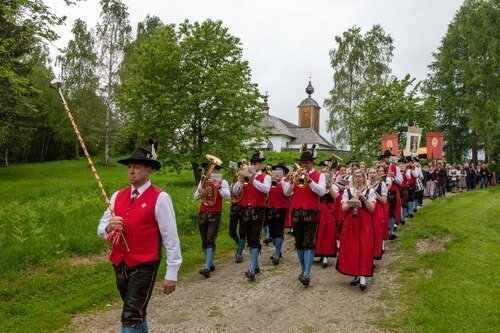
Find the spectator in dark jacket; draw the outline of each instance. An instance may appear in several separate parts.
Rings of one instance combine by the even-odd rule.
[[[444,169],[442,163],[438,163],[437,176],[437,195],[440,197],[445,197],[445,193],[447,173],[445,167]]]
[[[466,168],[467,176],[467,180],[468,190],[472,190],[475,189],[476,181],[476,173],[474,163],[471,163],[471,166]]]

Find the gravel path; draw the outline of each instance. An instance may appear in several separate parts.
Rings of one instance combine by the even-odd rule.
[[[367,278],[367,289],[363,292],[357,287],[349,287],[350,277],[342,275],[335,270],[335,258],[331,258],[327,269],[315,262],[311,275],[311,285],[305,288],[297,279],[300,270],[297,257],[293,248],[293,237],[285,235],[283,258],[279,266],[272,266],[269,258],[273,251],[273,245],[263,246],[260,264],[262,273],[258,274],[254,282],[248,282],[243,273],[248,269],[249,257],[248,252],[244,251],[244,263],[235,264],[232,255],[216,261],[217,270],[207,279],[195,272],[183,276],[174,294],[167,296],[163,295],[158,282],[148,308],[148,321],[151,332],[253,332],[266,330],[273,332],[380,332],[378,328],[369,323],[381,313],[387,310],[383,302],[378,297],[383,289],[390,286],[394,273],[388,273],[386,267],[395,257],[391,250],[391,242],[386,243],[386,252],[382,260],[378,261],[373,278]],[[111,306],[109,311],[99,311],[75,317],[69,330],[73,332],[120,332],[120,323],[121,301]]]

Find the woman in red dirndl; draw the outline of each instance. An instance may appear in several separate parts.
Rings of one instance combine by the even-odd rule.
[[[383,241],[384,233],[383,231],[384,227],[388,230],[388,218],[386,223],[384,223],[384,207],[387,203],[387,188],[385,182],[385,174],[379,177],[376,166],[369,169],[369,185],[370,189],[374,191],[377,197],[377,199],[374,210],[372,214],[372,218],[374,227],[374,259],[379,261],[382,257],[383,251]]]
[[[342,202],[342,209],[346,212],[346,216],[341,233],[340,240],[340,246],[336,268],[341,273],[347,275],[354,276],[354,278],[350,283],[351,287],[359,284],[361,290],[366,290],[366,277],[373,277],[374,228],[371,213],[373,212],[377,198],[373,190],[366,188],[366,178],[364,174],[361,170],[356,170],[351,177],[351,186],[344,191]],[[354,200],[359,200],[362,206],[355,208],[350,208],[348,202]]]
[[[334,213],[336,220],[337,228],[339,228],[340,223],[346,213],[342,209],[342,204],[341,202],[344,190],[348,186],[338,183],[348,180],[347,169],[346,165],[338,165],[338,173],[335,177],[335,184],[338,189],[338,195],[335,199],[334,204]],[[339,240],[340,234],[336,233],[336,239]],[[338,249],[338,243],[337,246]]]
[[[334,215],[334,201],[338,194],[338,189],[334,184],[330,184],[330,181],[327,181],[327,187],[328,191],[320,200],[320,214],[317,231],[315,247],[315,257],[320,257],[320,261],[324,267],[328,267],[328,257],[337,257],[336,241],[337,227],[336,218]]]

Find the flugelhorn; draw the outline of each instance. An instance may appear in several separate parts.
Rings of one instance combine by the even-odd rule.
[[[305,188],[307,185],[306,175],[302,173],[306,169],[301,168],[297,163],[294,163],[293,170],[292,169],[294,176],[294,183],[297,187],[301,188]],[[297,173],[300,172],[301,174],[297,176]]]
[[[209,184],[208,181],[213,170],[217,166],[221,166],[222,162],[218,157],[208,154],[204,156],[209,160],[205,172],[202,178],[201,188],[205,189],[205,194],[201,196],[203,202],[205,206],[210,207],[214,206],[217,198],[217,190],[213,184]]]

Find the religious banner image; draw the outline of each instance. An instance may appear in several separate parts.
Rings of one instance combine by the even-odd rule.
[[[382,153],[383,153],[387,150],[388,150],[393,154],[397,156],[399,147],[398,146],[398,135],[396,134],[385,134],[387,135],[383,135],[381,140],[382,142]]]
[[[406,149],[407,155],[412,156],[418,156],[418,150],[420,146],[420,142],[422,133],[422,128],[414,127],[409,127],[408,130],[407,136]]]

